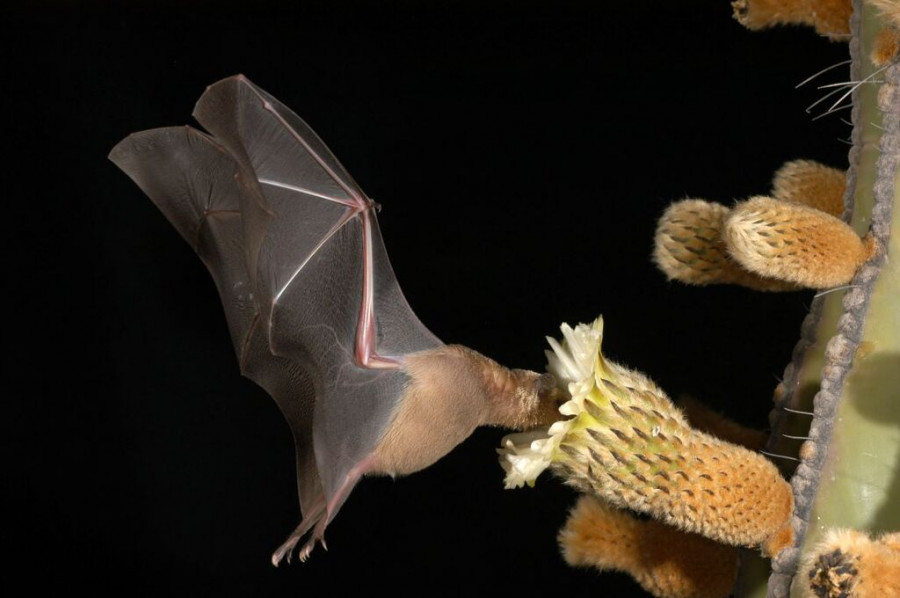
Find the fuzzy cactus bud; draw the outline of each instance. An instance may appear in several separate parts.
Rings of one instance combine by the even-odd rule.
[[[803,205],[760,196],[738,204],[726,221],[723,233],[732,257],[746,269],[762,276],[786,280],[809,288],[828,288],[849,282],[861,264],[875,253],[875,245],[870,236],[863,240],[844,222],[822,211]]]
[[[549,339],[554,353],[548,352],[549,370],[561,381],[566,381],[572,398],[559,408],[568,419],[554,423],[546,432],[506,436],[501,454],[508,488],[533,483],[538,474],[549,466],[569,484],[586,493],[592,494],[618,507],[645,513],[680,529],[732,545],[761,546],[765,554],[773,554],[791,542],[789,519],[793,505],[790,488],[773,464],[759,454],[692,429],[681,412],[657,385],[644,375],[606,360],[601,353],[603,322],[599,318],[591,325],[563,326],[564,343]]]
[[[659,219],[655,238],[654,261],[667,278],[694,285],[725,284],[735,284],[762,291],[782,291],[799,289],[795,284],[776,279],[768,278],[749,272],[730,256],[722,232],[725,222],[731,213],[730,209],[723,205],[698,199],[688,199],[671,204]]]

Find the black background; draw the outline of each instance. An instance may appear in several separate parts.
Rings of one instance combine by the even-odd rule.
[[[793,86],[811,74],[846,58],[847,49],[799,28],[750,34],[731,19],[728,1],[621,3],[595,1],[376,2],[257,2],[241,4],[33,4],[1,13],[4,228],[7,309],[3,442],[6,513],[4,577],[28,581],[31,595],[63,587],[107,595],[319,595],[382,590],[407,595],[643,595],[626,575],[569,569],[561,560],[554,540],[575,495],[549,476],[533,489],[505,491],[495,453],[502,431],[483,429],[433,467],[406,478],[363,480],[327,532],[330,551],[317,550],[306,564],[273,569],[268,557],[298,520],[291,434],[271,399],[239,375],[216,292],[200,261],[140,191],[105,158],[110,148],[130,131],[189,122],[193,105],[207,84],[240,71],[301,115],[317,131],[369,195],[384,205],[379,219],[396,274],[419,317],[444,341],[466,344],[510,366],[543,369],[544,335],[556,335],[560,323],[606,317],[605,353],[646,372],[674,396],[689,392],[748,424],[764,428],[772,390],[789,357],[812,293],[769,295],[733,288],[690,288],[666,282],[650,262],[655,221],[668,202],[690,196],[729,202],[767,191],[772,173],[783,161],[804,156],[842,167],[849,128],[836,115],[815,121],[804,111],[822,92]],[[824,84],[847,76],[843,69],[821,79]]]

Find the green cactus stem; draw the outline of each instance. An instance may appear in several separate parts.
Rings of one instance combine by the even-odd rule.
[[[877,533],[900,528],[900,302],[900,210],[892,209],[900,193],[897,164],[900,159],[900,63],[877,67],[869,59],[875,36],[885,27],[877,8],[855,1],[850,48],[852,59],[851,76],[854,81],[867,81],[853,91],[853,130],[845,218],[860,236],[871,230],[879,251],[858,270],[849,288],[817,296],[802,327],[801,337],[776,395],[776,404],[771,418],[773,431],[767,450],[781,454],[799,453],[800,461],[790,478],[796,503],[792,523],[797,544],[774,558],[768,584],[753,574],[763,569],[748,554],[737,594],[741,596],[804,596],[803,580],[795,577],[798,564],[830,528],[849,528]]]

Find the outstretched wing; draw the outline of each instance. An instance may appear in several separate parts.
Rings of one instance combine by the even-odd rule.
[[[214,137],[186,128],[159,129],[132,135],[117,146],[109,156],[149,195],[207,264],[218,286],[243,373],[270,392],[288,419],[297,444],[299,493],[304,520],[273,561],[281,558],[314,523],[319,537],[367,466],[367,461],[392,419],[408,380],[398,366],[406,354],[436,347],[442,344],[415,317],[398,286],[384,248],[372,203],[320,140],[299,117],[240,75],[211,85],[198,102],[194,116]]]

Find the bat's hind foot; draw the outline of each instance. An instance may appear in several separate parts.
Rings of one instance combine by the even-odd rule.
[[[316,542],[320,543],[327,549],[324,540],[324,532],[327,522],[325,515],[324,504],[323,502],[307,516],[301,522],[282,545],[277,548],[272,555],[271,560],[272,564],[277,567],[283,560],[290,563],[294,549],[303,537],[312,529],[313,533],[308,540],[298,552],[298,557],[302,563],[307,559],[315,546]]]
[[[277,567],[282,561],[291,562],[292,555],[296,546],[308,530],[308,525],[306,530],[301,532],[295,531],[273,554],[271,558],[273,565]],[[327,551],[327,546],[324,539],[325,520],[321,519],[316,525],[311,536],[297,552],[297,557],[301,562],[305,562],[315,547],[316,543],[321,544]],[[304,526],[300,525],[297,529],[298,531]]]
[[[327,551],[327,546],[324,540],[324,536],[318,534],[317,530],[298,552],[298,558],[301,562],[305,562],[310,555],[317,542]],[[323,530],[324,532],[324,525]]]
[[[301,536],[292,535],[277,549],[276,549],[272,555],[271,560],[272,564],[277,567],[287,556],[287,562],[289,563],[293,550],[299,541]]]
[[[327,550],[327,546],[324,537],[324,533],[327,523],[327,517],[322,517],[316,524],[310,537],[298,553],[298,557],[301,562],[305,562],[315,547],[316,543],[321,544],[324,549]]]

